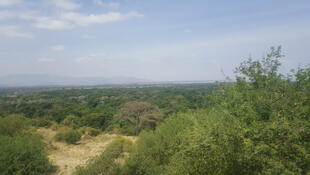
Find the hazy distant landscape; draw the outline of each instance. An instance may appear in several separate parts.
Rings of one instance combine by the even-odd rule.
[[[0,77],[0,87],[32,87],[45,86],[45,87],[52,86],[59,86],[57,87],[66,86],[98,86],[121,85],[130,85],[137,84],[146,85],[151,84],[155,85],[176,84],[180,84],[203,83],[210,83],[218,81],[225,81],[223,80],[199,80],[177,81],[155,81],[135,78],[133,77],[116,77],[112,78],[96,77],[66,77],[62,76],[44,75],[11,75],[5,76]]]
[[[152,81],[129,77],[116,77],[112,78],[96,77],[69,77],[65,76],[45,75],[40,75],[36,74],[30,75],[31,74],[27,75],[20,74],[22,75],[14,75],[4,76],[0,77],[0,86],[12,86],[10,87],[19,86],[61,86],[68,85],[66,86],[73,85],[94,85],[115,84],[125,84],[146,83],[150,82]]]
[[[305,0],[215,1],[198,0],[194,1],[132,0],[0,0],[0,175],[310,175],[310,7],[310,1]]]
[[[223,174],[230,174],[235,171],[239,174],[272,174],[276,173],[307,174],[309,170],[308,161],[309,145],[310,79],[310,68],[299,68],[287,77],[277,72],[280,66],[281,47],[273,48],[268,55],[260,60],[254,61],[250,59],[241,63],[236,70],[240,73],[236,78],[236,82],[199,83],[131,84],[122,84],[89,86],[57,86],[8,87],[0,89],[0,161],[0,172],[4,174],[13,174],[17,172],[24,174],[79,174],[83,175],[102,174],[118,175],[139,174],[213,174],[219,172]]]

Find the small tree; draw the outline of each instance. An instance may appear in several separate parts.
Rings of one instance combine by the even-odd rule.
[[[116,120],[120,121],[122,124],[121,128],[122,127],[129,129],[127,128],[133,127],[134,129],[134,135],[138,135],[142,129],[144,129],[147,125],[151,126],[147,128],[155,128],[157,124],[161,121],[163,117],[159,110],[157,106],[151,104],[146,102],[131,102],[126,104],[121,108],[121,109],[119,113],[113,118]]]
[[[78,119],[79,120],[76,116],[72,115],[69,115],[60,123],[66,126],[72,127],[73,128],[77,128],[79,124],[79,123]]]
[[[278,80],[281,76],[282,75],[278,73],[278,70],[281,64],[279,60],[281,57],[285,56],[281,54],[281,46],[276,47],[278,48],[272,47],[271,48],[271,52],[269,53],[264,57],[260,60],[253,60],[250,58],[246,61],[242,62],[240,66],[234,71],[241,74],[241,76],[237,76],[237,81],[243,80],[250,81],[256,89],[257,88],[264,87],[268,85],[268,83],[272,83],[274,80]]]
[[[67,129],[69,130],[60,131],[55,135],[55,139],[58,141],[63,141],[69,144],[77,144],[75,143],[81,140],[81,133],[79,131],[72,129]]]
[[[235,91],[235,94],[240,93],[237,95],[243,96],[241,103],[247,103],[253,107],[255,112],[259,113],[260,119],[268,120],[275,109],[278,108],[285,103],[286,93],[289,89],[289,80],[284,78],[278,71],[281,64],[280,60],[283,56],[281,53],[281,46],[276,47],[271,47],[270,53],[268,53],[260,60],[252,60],[251,58],[246,61],[242,62],[240,66],[236,69],[236,73],[240,73],[237,77],[237,82],[236,87],[239,91]]]

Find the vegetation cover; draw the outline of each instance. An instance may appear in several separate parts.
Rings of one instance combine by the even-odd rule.
[[[148,130],[153,129],[165,118],[172,114],[179,112],[184,112],[190,109],[197,109],[205,107],[204,100],[205,94],[209,93],[215,86],[212,84],[199,84],[197,85],[190,85],[151,87],[140,86],[123,88],[98,88],[86,89],[82,88],[64,89],[17,93],[13,94],[0,94],[0,116],[6,116],[14,114],[19,114],[31,119],[31,124],[36,127],[56,127],[60,125],[76,129],[83,127],[88,127],[126,135],[138,135],[143,128]]]
[[[45,145],[43,144],[39,135],[33,134],[31,133],[29,123],[28,125],[27,119],[20,116],[8,116],[10,117],[0,118],[0,174],[6,175],[10,175],[14,174],[19,175],[34,175],[49,174],[53,168],[47,158],[45,150]]]
[[[90,161],[88,166],[84,167],[78,167],[76,173],[78,175],[100,174],[103,174],[116,175],[120,173],[120,164],[119,166],[120,161],[125,158],[127,152],[128,153],[129,152],[131,148],[133,143],[131,141],[124,138],[118,138],[112,142],[101,155]]]
[[[124,139],[117,139],[99,156],[90,161],[87,166],[77,168],[76,174],[87,175],[101,174],[110,175],[162,175],[249,174],[294,174],[307,175],[310,171],[310,123],[309,119],[310,109],[310,68],[299,68],[286,76],[279,73],[280,61],[283,56],[281,52],[281,47],[274,48],[260,60],[250,59],[242,63],[236,70],[236,82],[232,83],[208,84],[150,87],[104,88],[85,89],[81,88],[28,92],[12,94],[4,94],[0,96],[0,117],[0,174],[46,174],[50,168],[44,150],[44,146],[37,135],[33,134],[32,127],[50,127],[58,131],[56,139],[72,144],[76,143],[83,133],[94,137],[101,132],[138,136],[138,140],[134,143]],[[35,156],[27,156],[35,152]],[[20,114],[12,117],[11,114]]]
[[[143,132],[126,161],[124,165],[120,165],[118,174],[131,175],[172,175],[239,174],[294,174],[309,175],[310,159],[309,149],[310,127],[309,117],[310,103],[309,95],[310,89],[310,69],[299,69],[291,76],[285,77],[277,72],[280,65],[279,58],[282,58],[280,46],[279,48],[272,48],[270,53],[260,61],[248,60],[235,70],[238,74],[236,83],[229,85],[223,85],[206,97],[207,108],[203,109],[176,114],[167,119],[153,131]],[[94,168],[91,163],[88,168]],[[114,174],[107,172],[103,174]]]
[[[55,139],[58,141],[63,141],[69,144],[76,144],[76,142],[78,142],[81,138],[81,133],[79,131],[72,129],[65,129],[60,131],[55,135]]]

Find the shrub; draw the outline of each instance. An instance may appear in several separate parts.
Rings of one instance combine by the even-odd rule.
[[[31,125],[37,127],[49,127],[53,124],[52,123],[50,120],[42,118],[34,118],[32,119],[31,120]]]
[[[59,128],[60,127],[58,123],[54,122],[52,122],[50,128],[51,129],[54,131],[57,131]]]
[[[81,124],[84,126],[93,127],[91,128],[105,129],[112,118],[112,114],[110,114],[106,112],[102,112],[100,113],[90,113],[85,115],[81,117]]]
[[[78,127],[79,123],[79,118],[75,117],[77,116],[72,115],[68,115],[61,123],[63,125],[76,129]]]
[[[81,140],[81,133],[79,131],[72,129],[66,129],[68,130],[59,131],[55,136],[56,141],[63,141],[69,144],[75,144],[77,142]]]
[[[140,120],[138,126],[138,131],[141,132],[143,130],[155,130],[156,126],[162,121],[163,121],[164,118],[162,114],[158,113],[154,113],[152,114],[147,114],[140,117]]]
[[[143,132],[140,136],[133,151],[130,155],[124,166],[121,170],[121,174],[125,175],[136,174],[142,175],[145,174],[149,175],[162,174],[164,171],[164,167],[169,161],[172,155],[173,155],[181,149],[180,144],[185,143],[187,139],[185,133],[190,130],[193,125],[193,121],[191,119],[192,114],[181,114],[172,117],[163,122],[155,131]]]
[[[101,155],[94,159],[90,161],[86,167],[78,167],[76,173],[78,175],[93,175],[97,174],[114,175],[118,175],[119,173],[120,167],[120,163],[116,160],[119,159],[124,159],[124,153],[130,151],[132,144],[132,142],[126,139],[122,138],[118,138],[108,145],[106,149]]]
[[[28,120],[24,117],[19,115],[11,115],[13,116],[3,117],[5,118],[0,118],[0,135],[13,136],[20,134],[22,134],[26,132],[29,128],[29,124]]]
[[[40,137],[31,135],[23,136],[14,136],[16,137],[2,136],[0,134],[0,174],[5,175],[11,175],[15,174],[24,175],[35,175],[48,174],[52,167],[48,160],[47,156],[45,154],[44,146],[40,139]]]
[[[88,127],[82,127],[80,130],[82,133],[90,136],[96,136],[100,134],[101,132],[101,130],[99,129]]]

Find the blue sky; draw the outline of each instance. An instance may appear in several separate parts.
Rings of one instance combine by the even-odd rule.
[[[233,76],[233,70],[243,60],[247,59],[250,55],[254,58],[261,58],[271,46],[282,45],[286,57],[282,60],[283,64],[281,71],[285,73],[298,66],[304,66],[310,64],[310,0],[260,0],[252,1],[240,0],[228,1],[194,0],[190,1],[186,0],[171,1],[157,0],[0,0],[0,75],[19,74],[44,74],[74,76],[118,77],[123,76],[163,81],[176,80],[219,80],[224,79],[223,73],[228,76]]]

